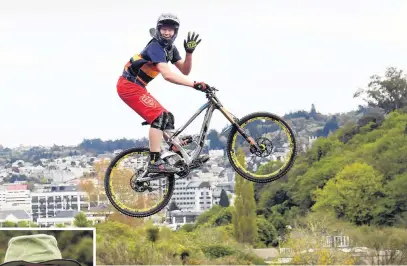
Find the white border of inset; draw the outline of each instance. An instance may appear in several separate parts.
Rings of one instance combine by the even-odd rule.
[[[65,228],[47,227],[0,227],[0,231],[12,231],[10,230],[19,231],[80,231],[89,230],[93,231],[93,265],[96,266],[96,228],[94,227],[69,227]]]

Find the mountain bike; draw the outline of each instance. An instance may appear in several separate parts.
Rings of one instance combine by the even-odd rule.
[[[111,162],[106,171],[104,182],[106,194],[112,205],[120,212],[128,216],[140,218],[150,216],[159,212],[168,204],[174,191],[175,180],[188,177],[192,170],[200,168],[211,158],[207,156],[200,156],[203,149],[212,115],[215,109],[220,111],[231,124],[220,135],[224,135],[228,132],[224,160],[229,163],[238,175],[252,182],[265,183],[274,181],[284,176],[291,168],[295,160],[297,152],[297,143],[293,130],[280,116],[267,112],[259,112],[251,113],[239,119],[228,111],[224,107],[216,95],[217,88],[211,87],[205,93],[207,100],[185,124],[174,131],[164,131],[164,143],[169,146],[161,154],[162,159],[178,167],[180,171],[175,174],[147,173],[147,168],[149,153],[149,147],[133,147],[119,153]],[[181,133],[205,110],[206,110],[200,134],[194,137],[190,136],[181,137]],[[113,175],[119,171],[129,175],[118,179],[118,184],[113,184]],[[121,199],[113,190],[115,186],[119,189],[130,189],[130,192],[124,193]],[[155,198],[159,198],[157,203],[150,207],[144,206]],[[145,200],[140,198],[139,193],[153,193]],[[129,159],[131,155],[145,156],[145,159]],[[184,146],[193,143],[196,147],[189,151]],[[121,200],[130,200],[134,206],[128,206]],[[262,122],[274,122],[275,125],[262,126]],[[283,136],[275,132],[278,128],[282,128]],[[244,155],[246,151],[249,155],[249,159]],[[239,144],[247,146],[237,148]],[[141,125],[149,125],[146,121]],[[287,141],[282,141],[285,136]],[[118,165],[123,162],[123,166]],[[137,192],[136,197],[133,192]]]

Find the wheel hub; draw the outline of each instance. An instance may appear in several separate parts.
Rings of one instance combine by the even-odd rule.
[[[270,155],[273,149],[272,141],[267,138],[261,137],[257,139],[256,142],[260,149],[256,149],[256,147],[252,146],[250,149],[251,152],[257,156],[262,157],[266,157]]]
[[[141,169],[137,171],[135,175],[134,174],[130,181],[130,185],[133,190],[140,193],[144,192],[147,190],[152,191],[152,189],[149,181],[137,181],[137,177],[143,173],[143,170]]]

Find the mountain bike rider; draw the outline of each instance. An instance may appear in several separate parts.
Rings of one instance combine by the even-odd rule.
[[[199,34],[192,33],[192,38],[188,32],[188,39],[184,41],[184,46],[186,53],[185,59],[182,59],[177,48],[175,47],[174,42],[177,37],[180,24],[179,18],[175,15],[170,13],[164,13],[159,16],[155,29],[155,34],[151,29],[150,32],[152,38],[141,52],[131,57],[124,67],[122,75],[119,78],[117,85],[117,92],[120,98],[131,108],[150,124],[149,134],[150,150],[150,161],[148,165],[148,171],[152,173],[174,173],[181,170],[165,162],[160,158],[161,148],[161,141],[163,137],[163,130],[174,130],[174,115],[165,108],[147,91],[146,86],[150,82],[161,73],[164,79],[175,84],[191,87],[200,91],[204,91],[209,87],[206,83],[191,81],[185,77],[190,73],[192,64],[192,54],[197,46],[201,41],[201,39],[197,41]],[[183,75],[178,74],[170,70],[168,62],[170,62],[176,66]]]

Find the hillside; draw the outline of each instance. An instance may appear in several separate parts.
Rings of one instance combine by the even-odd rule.
[[[183,230],[174,232],[167,228],[153,226],[149,220],[142,225],[132,226],[127,223],[112,220],[95,226],[98,233],[97,242],[97,264],[108,265],[185,265],[264,265],[263,260],[255,255],[253,252],[244,245],[237,243],[229,233],[222,228],[202,228],[193,232],[187,232]]]
[[[254,195],[256,202],[255,226],[257,233],[256,243],[252,244],[254,248],[276,247],[284,244],[291,234],[305,227],[307,233],[318,234],[332,232],[343,234],[343,230],[352,235],[352,245],[371,246],[387,249],[389,245],[398,249],[403,248],[406,240],[399,239],[403,230],[407,225],[407,198],[405,194],[407,188],[407,110],[396,110],[385,116],[379,114],[367,113],[355,122],[347,123],[329,136],[317,139],[308,151],[299,155],[293,168],[283,179],[267,184],[254,184]],[[202,228],[222,227],[233,236],[233,205],[226,208],[216,206],[199,216],[196,224],[184,226],[183,230],[193,232]],[[378,233],[381,238],[374,238]]]
[[[312,212],[321,213],[332,213],[337,218],[358,225],[393,226],[406,225],[407,209],[407,199],[405,195],[407,188],[407,113],[400,110],[389,113],[385,118],[380,116],[366,115],[356,123],[347,124],[326,138],[319,138],[313,144],[312,148],[303,155],[299,156],[293,168],[284,179],[262,186],[257,184],[258,204],[257,215],[262,215],[276,227],[283,234],[287,225],[294,222],[294,218],[303,216]]]

